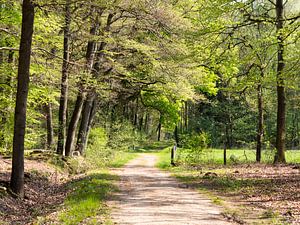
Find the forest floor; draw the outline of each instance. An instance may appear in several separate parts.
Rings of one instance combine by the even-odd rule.
[[[26,195],[24,200],[13,198],[7,191],[8,184],[10,177],[11,159],[0,157],[0,224],[104,224],[113,224],[117,222],[121,224],[189,224],[213,224],[300,224],[300,166],[296,164],[278,165],[247,163],[226,166],[218,165],[206,165],[194,167],[190,167],[183,165],[169,166],[170,156],[168,148],[162,151],[158,149],[138,151],[139,152],[147,152],[134,159],[136,153],[122,153],[122,160],[118,159],[111,167],[118,167],[124,165],[130,158],[134,160],[122,168],[104,168],[84,173],[76,171],[71,173],[49,163],[49,159],[53,159],[53,155],[45,158],[33,157],[25,157],[25,187]],[[157,170],[155,166],[159,167],[168,171]],[[155,165],[157,156],[159,161]]]
[[[180,179],[186,180],[191,186],[205,190],[214,191],[217,196],[223,196],[225,201],[230,202],[236,205],[238,204],[243,207],[240,212],[236,211],[242,220],[249,223],[267,224],[300,224],[300,173],[299,166],[291,165],[280,165],[256,164],[251,164],[247,165],[236,165],[225,167],[213,167],[198,171],[198,175],[194,172],[190,173],[177,174],[176,176]],[[253,219],[253,211],[257,212]],[[257,222],[258,218],[262,221]],[[214,174],[208,176],[205,174]]]
[[[281,165],[249,163],[233,164],[225,166],[209,164],[193,167],[182,164],[175,167],[169,166],[170,158],[170,154],[168,148],[159,154],[160,160],[158,166],[169,171],[178,179],[191,188],[207,193],[214,202],[224,207],[227,215],[242,224],[300,224],[300,166],[297,164],[289,164]]]
[[[14,198],[9,194],[7,192],[9,183],[11,168],[11,159],[0,157],[0,224],[26,224],[30,223],[37,218],[51,213],[56,210],[57,206],[62,204],[68,192],[65,185],[69,179],[68,174],[58,170],[42,160],[33,159],[33,160],[25,159],[25,198],[23,199]]]
[[[179,182],[167,172],[159,170],[155,166],[157,159],[156,155],[146,153],[141,155],[122,168],[114,170],[114,173],[118,175],[121,179],[119,185],[120,190],[109,203],[112,208],[112,220],[118,224],[133,224],[170,225],[185,224],[218,225],[233,224],[222,216],[222,208],[214,204],[204,195],[194,190],[187,188],[187,186]]]

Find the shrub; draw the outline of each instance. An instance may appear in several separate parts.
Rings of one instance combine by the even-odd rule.
[[[184,152],[181,153],[182,155],[178,157],[182,158],[185,163],[192,164],[196,164],[200,162],[203,154],[203,149],[206,149],[210,141],[210,138],[208,134],[204,132],[199,132],[201,133],[194,133],[182,135],[180,138],[180,142],[181,146],[185,149]],[[184,155],[184,157],[181,156]]]

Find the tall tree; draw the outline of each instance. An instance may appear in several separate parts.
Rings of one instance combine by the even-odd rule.
[[[23,198],[24,196],[24,144],[26,121],[27,97],[28,96],[29,78],[30,62],[32,41],[34,21],[34,5],[31,0],[23,0],[22,11],[22,25],[20,47],[19,54],[18,77],[18,81],[16,101],[15,112],[14,127],[13,150],[12,169],[10,186],[12,191],[19,196]]]
[[[65,14],[64,35],[64,42],[62,71],[61,84],[61,94],[60,99],[59,114],[58,135],[57,152],[58,154],[62,155],[64,154],[66,135],[67,113],[68,91],[68,76],[69,70],[70,48],[70,33],[71,15],[71,11],[70,6],[71,2],[70,0],[66,0],[65,5]]]
[[[276,18],[277,40],[277,44],[278,48],[277,53],[277,126],[276,147],[277,151],[275,159],[275,163],[286,163],[285,154],[285,137],[286,115],[286,109],[285,88],[285,84],[283,74],[284,69],[285,65],[284,56],[284,44],[283,29],[283,25],[284,21],[283,14],[284,9],[283,0],[276,0]]]
[[[72,154],[75,137],[76,132],[78,123],[81,115],[82,109],[87,93],[86,94],[87,91],[84,83],[82,79],[79,84],[79,88],[75,106],[73,112],[68,129],[68,131],[65,150],[65,154],[66,156],[70,156]],[[85,71],[87,75],[91,75],[90,74],[93,68],[95,53],[97,46],[96,42],[94,40],[90,40],[87,45],[86,58],[86,66]],[[99,27],[99,23],[98,18],[93,22],[92,28],[91,26],[90,34],[92,37],[96,35],[98,31]]]

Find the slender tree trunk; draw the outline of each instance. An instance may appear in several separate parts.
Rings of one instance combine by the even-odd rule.
[[[133,125],[136,127],[137,127],[138,121],[138,107],[139,101],[138,103],[138,99],[137,97],[134,111],[134,121]]]
[[[65,11],[65,17],[64,38],[64,48],[62,69],[61,88],[61,92],[59,110],[58,132],[57,154],[63,155],[64,153],[65,146],[67,117],[67,112],[68,90],[68,79],[69,67],[70,51],[69,53],[70,31],[71,16],[70,7],[70,1],[72,0],[66,0]]]
[[[174,133],[174,137],[176,144],[177,147],[180,147],[179,144],[178,128],[177,124],[175,127]]]
[[[186,101],[183,103],[185,104],[184,107],[184,126],[185,132],[188,132],[188,102]]]
[[[157,129],[158,133],[157,140],[160,141],[161,139],[161,135],[162,121],[162,116],[160,115],[158,127]]]
[[[84,93],[80,93],[77,98],[72,116],[72,117],[69,124],[65,150],[65,156],[71,156],[73,149],[73,145],[75,138],[77,125],[80,118],[81,113],[83,104],[85,98],[85,94]]]
[[[148,125],[149,121],[149,114],[147,111],[146,114],[144,124],[144,128],[143,129],[146,134],[148,134],[149,128],[148,130],[149,126],[149,123]]]
[[[156,140],[160,141],[161,139],[161,125],[162,127],[161,122],[159,122],[158,129],[158,139]]]
[[[95,98],[95,94],[94,93],[90,93],[90,94],[85,102],[84,107],[82,113],[81,123],[79,129],[77,141],[77,145],[76,149],[83,155],[86,145],[88,136],[88,130],[89,122],[91,118],[92,115],[91,115]]]
[[[276,17],[277,23],[276,21],[277,35],[278,49],[277,56],[278,60],[277,65],[277,118],[277,127],[276,146],[277,152],[274,161],[276,163],[286,163],[285,154],[285,136],[286,114],[286,103],[284,82],[283,71],[285,66],[284,59],[284,40],[282,32],[283,28],[283,0],[276,0]]]
[[[81,81],[79,90],[74,110],[72,116],[72,118],[69,125],[65,151],[66,151],[66,156],[70,156],[72,152],[75,138],[75,134],[77,129],[78,122],[82,111],[82,107],[84,103],[86,94],[86,89],[84,86],[85,84]],[[89,41],[87,45],[86,58],[86,70],[87,74],[90,74],[92,70],[94,62],[95,51],[96,47],[96,42],[94,41]],[[99,24],[99,23],[96,19],[96,21],[93,25],[90,30],[90,34],[94,36],[98,32]],[[79,130],[79,132],[83,132],[81,131]]]
[[[96,113],[96,98],[97,96],[96,91],[93,89],[89,91],[89,92],[86,100],[84,106],[82,113],[82,118],[78,133],[76,148],[81,154],[83,154],[87,144],[88,140],[89,132],[91,128],[92,122]],[[88,58],[95,59],[90,61],[91,68],[93,65],[93,72],[94,78],[97,78],[100,70],[100,64],[104,55],[103,51],[106,45],[106,42],[101,42],[98,47],[96,55],[89,50],[94,51],[97,47],[94,41],[90,41],[86,56],[88,62]],[[108,14],[106,26],[104,29],[105,33],[109,31],[113,15],[114,14]],[[98,32],[99,24],[97,20],[93,29],[92,27],[90,34],[94,35]],[[127,113],[129,113],[128,111],[127,109]],[[128,105],[127,108],[128,110]]]
[[[224,141],[223,156],[223,164],[226,165],[227,165],[227,141]]]
[[[170,162],[171,166],[176,166],[175,161],[175,154],[177,147],[175,144],[171,149],[171,164]]]
[[[233,127],[231,115],[229,113],[228,118],[228,125],[226,126],[227,128],[227,146],[230,150],[232,148],[233,144]]]
[[[18,81],[15,112],[14,125],[13,150],[12,169],[10,185],[12,192],[16,194],[22,198],[24,197],[24,142],[26,123],[27,98],[28,94],[29,80],[30,60],[31,52],[32,40],[34,21],[34,7],[33,3],[29,0],[23,0],[22,11],[22,26],[20,46],[19,56],[18,75]]]
[[[229,135],[229,129],[227,123],[225,126],[225,134],[223,142],[224,142],[223,145],[223,164],[226,165],[227,165],[227,151],[229,144],[230,140]]]
[[[47,130],[47,148],[50,149],[51,149],[51,148],[53,144],[53,128],[52,105],[53,104],[49,103],[45,105],[46,116]]]
[[[144,113],[141,112],[140,118],[139,121],[139,131],[142,131],[144,120]]]
[[[261,152],[262,146],[263,132],[264,134],[263,127],[263,103],[262,90],[262,86],[260,83],[257,88],[258,94],[257,92],[258,102],[258,121],[257,134],[257,138],[256,155],[256,161],[259,162],[261,161]]]
[[[184,112],[183,107],[182,105],[180,112],[180,116],[181,114],[180,119],[180,132],[183,133],[184,131],[183,122]]]

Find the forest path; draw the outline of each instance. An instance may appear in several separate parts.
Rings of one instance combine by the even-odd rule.
[[[205,196],[200,194],[196,191],[191,189],[185,188],[185,185],[179,183],[175,178],[171,177],[169,173],[161,171],[154,166],[158,158],[154,155],[148,154],[141,154],[139,157],[131,161],[124,168],[113,170],[121,179],[119,184],[120,192],[116,195],[114,200],[108,203],[112,208],[112,218],[115,224],[150,225],[184,225],[188,224],[203,225],[227,225],[231,224],[224,219],[221,214],[221,208],[212,204],[210,200]]]

